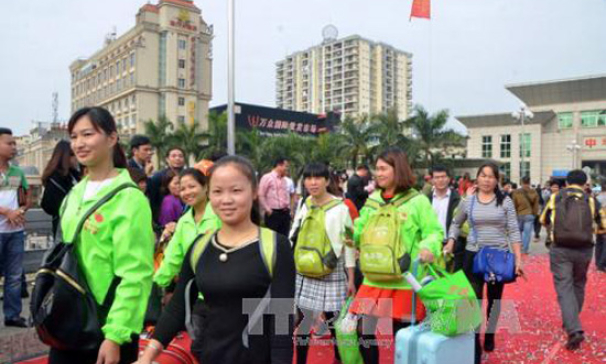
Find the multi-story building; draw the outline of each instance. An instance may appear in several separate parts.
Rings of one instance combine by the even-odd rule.
[[[175,124],[199,122],[204,129],[207,124],[208,104],[211,97],[211,75],[212,57],[211,50],[212,26],[207,25],[201,17],[201,10],[190,0],[159,0],[158,5],[148,4],[141,7],[136,17],[136,25],[117,39],[115,34],[107,36],[104,47],[86,59],[79,59],[71,64],[72,112],[84,106],[102,106],[111,111],[114,116],[122,134],[144,133],[144,122],[165,116]]]
[[[17,151],[16,161],[19,166],[26,167],[34,167],[38,175],[42,173],[47,164],[50,160],[54,149],[58,141],[63,140],[69,140],[66,125],[61,123],[43,122],[34,122],[35,127],[31,129],[30,134],[28,135],[16,137]]]
[[[290,55],[276,64],[276,104],[278,108],[319,114],[330,111],[340,112],[344,116],[370,115],[396,108],[400,119],[404,120],[408,117],[412,107],[412,54],[398,50],[391,46],[371,41],[355,35],[340,39],[326,39],[323,44]]]
[[[468,158],[491,158],[502,162],[502,170],[506,176],[517,182],[521,176],[529,175],[534,183],[544,182],[553,177],[563,177],[571,169],[588,167],[594,176],[606,176],[606,74],[572,79],[507,85],[506,89],[519,98],[534,114],[532,118],[526,118],[524,126],[509,113],[457,117],[468,129]]]

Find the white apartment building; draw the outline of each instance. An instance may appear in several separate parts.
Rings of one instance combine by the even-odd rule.
[[[330,111],[339,112],[344,116],[356,117],[365,114],[370,115],[386,111],[392,108],[397,108],[399,118],[403,120],[409,116],[412,108],[412,54],[402,51],[383,43],[378,43],[355,35],[339,39],[327,39],[320,45],[289,55],[283,60],[276,63],[276,107],[284,109],[320,114]]]

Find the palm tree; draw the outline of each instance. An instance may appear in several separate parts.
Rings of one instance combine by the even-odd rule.
[[[182,148],[185,155],[185,159],[192,166],[201,151],[205,147],[203,143],[210,138],[210,134],[201,131],[198,123],[195,121],[192,123],[181,123],[178,128],[171,137],[174,143]]]
[[[449,114],[448,110],[441,110],[430,116],[428,111],[420,105],[416,105],[410,118],[406,120],[405,125],[411,128],[423,158],[425,166],[429,168],[433,166],[435,162],[441,155],[441,153],[435,153],[432,151],[453,145],[458,145],[464,137],[452,130],[445,130],[445,126],[448,120]]]
[[[146,135],[150,138],[151,144],[156,150],[159,162],[161,161],[167,150],[170,146],[172,135],[173,125],[167,117],[163,115],[155,122],[151,119],[144,123]]]
[[[363,115],[357,120],[347,116],[340,126],[340,132],[342,136],[343,142],[347,147],[343,149],[344,156],[348,162],[350,162],[352,168],[356,168],[358,164],[358,159],[361,155],[366,163],[367,163],[370,158],[370,145],[373,134],[373,129],[368,119],[367,115]]]
[[[236,147],[237,153],[248,157],[249,159],[258,170],[265,164],[266,160],[264,153],[265,153],[265,143],[268,139],[262,136],[260,131],[256,128],[249,131],[238,131],[236,135]]]
[[[215,152],[220,152],[227,153],[227,113],[224,112],[220,114],[212,110],[208,115],[208,133],[207,142],[202,153],[199,153],[198,157],[206,157]]]

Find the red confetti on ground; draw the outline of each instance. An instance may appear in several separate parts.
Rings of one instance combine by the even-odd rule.
[[[566,335],[562,327],[561,315],[549,267],[548,255],[527,256],[525,270],[528,281],[520,279],[515,283],[507,285],[505,289],[502,312],[496,337],[496,348],[494,352],[484,355],[483,364],[606,364],[606,274],[596,271],[593,261],[588,276],[585,301],[581,318],[586,337],[579,350],[572,352],[565,350]],[[313,364],[332,363],[333,353],[331,345],[321,343],[310,349],[308,363]],[[381,364],[393,363],[393,344],[381,351]]]

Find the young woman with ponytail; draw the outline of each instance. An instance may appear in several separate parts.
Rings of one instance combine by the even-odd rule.
[[[502,250],[512,250],[515,256],[515,267],[517,275],[522,275],[521,246],[521,237],[519,232],[516,212],[513,202],[510,197],[504,195],[498,186],[499,176],[498,167],[492,163],[486,163],[479,168],[477,175],[477,190],[460,203],[458,213],[453,220],[449,232],[449,239],[444,251],[452,253],[455,241],[459,236],[463,222],[470,220],[470,227],[463,264],[463,270],[474,288],[477,298],[481,300],[485,282],[488,295],[487,316],[488,320],[484,342],[484,351],[491,352],[495,347],[495,333],[500,312],[500,301],[503,295],[504,283],[497,282],[486,283],[484,277],[473,273],[473,262],[478,251],[484,247],[490,247]],[[480,364],[482,350],[480,343],[479,333],[476,333],[475,363]]]
[[[126,158],[119,144],[115,121],[108,111],[99,107],[79,109],[71,118],[68,125],[72,149],[79,163],[87,168],[89,174],[81,181],[75,185],[63,202],[60,215],[64,241],[73,243],[79,267],[90,291],[99,305],[107,304],[108,312],[99,317],[104,339],[96,350],[65,350],[50,348],[49,364],[73,363],[90,364],[131,363],[137,359],[138,349],[138,335],[143,327],[143,321],[152,284],[154,239],[152,228],[151,212],[148,201],[142,191],[135,185],[126,169]],[[122,189],[112,198],[100,207],[86,220],[81,231],[74,241],[76,228],[87,211],[101,199],[122,185],[132,185],[132,187]]]

